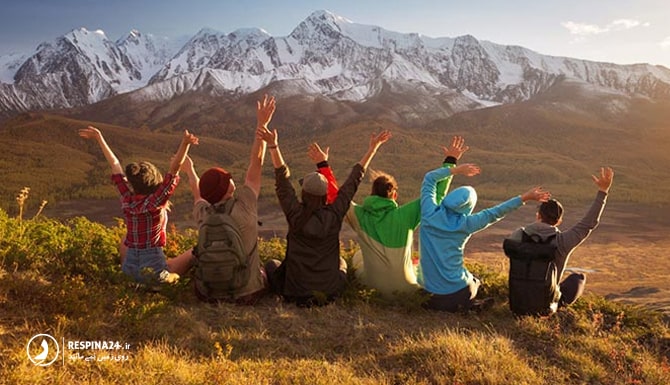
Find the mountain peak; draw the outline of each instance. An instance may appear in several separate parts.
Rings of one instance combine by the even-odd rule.
[[[308,16],[307,20],[324,21],[328,21],[336,23],[352,23],[352,21],[341,16],[337,15],[330,11],[326,10],[317,10]]]
[[[226,34],[222,32],[214,29],[212,28],[206,27],[201,29],[195,34],[193,38],[201,37],[202,36],[220,35],[224,35]]]
[[[137,44],[144,38],[148,37],[144,35],[137,29],[132,29],[127,33],[123,36],[117,40],[116,44],[121,45],[126,42],[131,42]]]
[[[105,32],[103,30],[99,29],[93,31],[89,31],[88,29],[84,27],[79,27],[81,28],[74,29],[69,32],[70,33],[65,34],[66,37],[71,36],[76,37],[87,36],[91,37],[107,39]]]
[[[292,31],[289,37],[299,40],[309,39],[315,36],[327,36],[331,39],[336,39],[340,36],[351,26],[355,25],[349,20],[326,10],[320,10],[312,13]]]
[[[227,35],[233,40],[242,40],[250,38],[258,37],[263,38],[268,38],[272,36],[266,31],[260,28],[240,28]]]

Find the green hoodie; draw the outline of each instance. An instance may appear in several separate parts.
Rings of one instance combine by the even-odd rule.
[[[371,195],[366,198],[361,206],[352,202],[345,219],[357,234],[361,249],[354,256],[354,264],[357,276],[362,283],[376,290],[386,297],[391,296],[394,292],[403,293],[418,290],[416,269],[412,262],[413,233],[418,226],[421,218],[420,199],[416,199],[399,207],[393,199]],[[442,199],[451,181],[450,177],[438,185],[438,196]],[[444,167],[454,167],[450,163]]]

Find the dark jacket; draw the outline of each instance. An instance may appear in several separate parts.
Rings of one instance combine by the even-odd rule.
[[[314,212],[310,218],[301,229],[295,229],[296,225],[305,207],[298,201],[296,193],[290,181],[290,171],[286,165],[275,169],[276,183],[276,191],[280,204],[289,224],[289,230],[287,236],[287,247],[285,259],[282,263],[285,275],[283,286],[282,294],[290,297],[311,297],[317,292],[330,296],[339,294],[345,287],[345,278],[340,271],[340,244],[339,235],[344,217],[363,177],[364,171],[361,165],[355,164],[348,178],[340,188],[337,198],[332,204],[324,206]]]
[[[518,229],[509,237],[510,239],[520,241],[522,237],[521,232],[523,231],[532,238],[536,236],[539,240],[544,241],[552,236],[556,236],[555,242],[557,246],[555,263],[557,267],[558,276],[560,281],[563,274],[569,258],[572,253],[591,233],[598,225],[603,211],[606,204],[607,196],[606,192],[598,191],[594,200],[588,211],[579,222],[567,230],[562,232],[555,226],[540,222],[536,222],[527,226]]]
[[[515,241],[521,241],[524,233],[531,238],[544,243],[555,237],[550,242],[556,246],[553,264],[549,265],[554,288],[558,295],[545,298],[540,297],[539,303],[546,300],[545,308],[540,310],[540,313],[550,314],[556,311],[561,294],[559,284],[563,279],[563,274],[571,254],[591,233],[598,226],[607,198],[607,194],[599,190],[588,211],[579,222],[567,230],[562,232],[557,227],[541,222],[537,222],[518,229],[508,238]],[[512,283],[510,280],[510,304],[514,303],[521,304],[536,303],[538,292],[523,286],[517,286],[517,289],[512,290]]]

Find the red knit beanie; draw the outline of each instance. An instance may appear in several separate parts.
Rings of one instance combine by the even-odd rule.
[[[200,196],[211,204],[219,203],[227,192],[230,186],[231,174],[224,169],[216,167],[208,170],[201,176],[199,183]]]

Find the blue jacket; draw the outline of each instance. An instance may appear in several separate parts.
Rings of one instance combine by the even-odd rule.
[[[523,205],[520,195],[490,208],[472,214],[477,200],[477,195],[475,189],[468,186],[460,187],[450,192],[439,205],[436,199],[436,186],[438,182],[450,176],[451,168],[440,168],[426,173],[423,181],[421,191],[420,271],[418,283],[429,292],[436,294],[452,294],[468,286],[473,279],[472,274],[464,267],[463,256],[464,247],[471,236],[503,218],[507,214]]]

